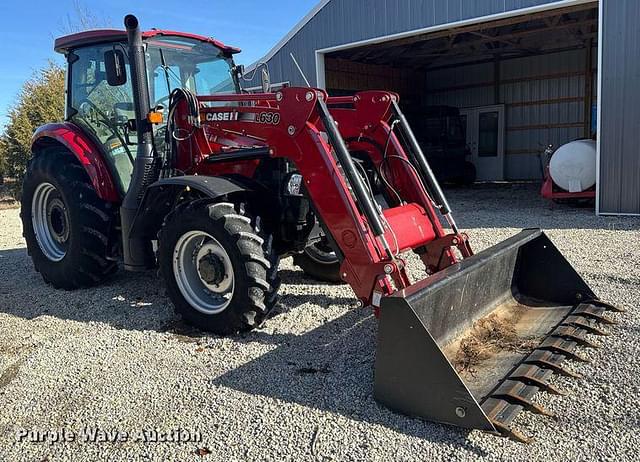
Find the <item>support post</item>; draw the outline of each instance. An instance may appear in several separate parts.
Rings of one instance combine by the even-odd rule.
[[[593,39],[586,40],[585,78],[584,112],[584,138],[591,138],[591,119],[593,88],[593,75],[592,71],[593,61]]]

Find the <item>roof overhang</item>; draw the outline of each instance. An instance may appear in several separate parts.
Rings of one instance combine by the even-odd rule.
[[[453,27],[437,32],[430,32],[326,53],[328,57],[373,65],[383,65],[423,70],[491,62],[498,60],[546,54],[575,49],[589,48],[597,37],[598,10],[597,2],[582,2],[559,9],[549,9],[527,14],[457,27]]]
[[[87,45],[120,41],[127,41],[127,36],[126,31],[118,29],[94,29],[64,36],[56,39],[54,45],[54,51],[61,53],[65,53],[72,49]],[[175,31],[165,30],[153,29],[142,33],[144,39],[162,36],[172,36],[193,39],[212,44],[229,54],[239,53],[241,50],[235,47],[229,46],[213,38],[199,35]]]
[[[312,10],[304,17],[271,49],[261,58],[247,67],[247,71],[252,71],[259,63],[267,62],[301,30],[332,0],[320,0]]]

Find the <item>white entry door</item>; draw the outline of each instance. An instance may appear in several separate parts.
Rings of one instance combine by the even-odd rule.
[[[472,154],[472,160],[476,168],[478,181],[499,181],[504,180],[504,150],[505,116],[504,105],[497,105],[463,109],[460,110],[464,126],[466,126],[466,140]]]

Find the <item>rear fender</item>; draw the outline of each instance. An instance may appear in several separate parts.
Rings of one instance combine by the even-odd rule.
[[[222,197],[249,193],[253,192],[250,186],[238,180],[221,177],[215,177],[195,175],[182,176],[162,179],[149,186],[146,191],[131,229],[130,238],[144,238],[153,240],[157,238],[157,233],[161,227],[165,217],[175,206],[178,202],[181,194],[187,190],[196,191],[206,198],[217,199]]]
[[[102,150],[75,124],[68,122],[47,124],[38,128],[32,139],[32,152],[36,155],[42,149],[56,143],[60,144],[73,154],[85,170],[98,196],[104,201],[120,203],[121,199],[120,194],[113,180],[111,172],[102,154]]]

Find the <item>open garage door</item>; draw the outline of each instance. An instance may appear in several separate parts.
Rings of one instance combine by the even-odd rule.
[[[592,2],[434,32],[346,48],[324,54],[325,86],[331,95],[348,95],[360,90],[385,89],[396,91],[401,95],[401,103],[439,177],[445,181],[460,181],[464,179],[465,162],[473,162],[479,180],[540,180],[542,176],[542,153],[549,144],[558,146],[573,140],[595,136],[597,61],[598,3]],[[463,128],[464,144],[461,139],[457,125]],[[497,106],[502,108],[503,114],[495,114]]]

